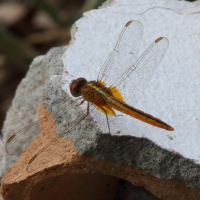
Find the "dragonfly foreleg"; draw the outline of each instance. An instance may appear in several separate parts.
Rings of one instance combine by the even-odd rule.
[[[76,98],[76,101],[83,99],[82,95],[81,97]]]
[[[84,103],[85,99],[83,99],[80,103],[81,106],[83,103]]]
[[[85,116],[80,119],[80,121],[81,121],[86,118],[89,114],[89,101],[87,104],[87,112]]]
[[[108,126],[109,132],[110,135],[110,128],[108,118],[107,111],[103,108],[101,106],[101,109],[105,112]]]
[[[80,103],[76,100],[78,100],[82,99],[82,97],[75,100],[77,101],[76,106],[79,106],[83,104],[85,100],[84,98]]]

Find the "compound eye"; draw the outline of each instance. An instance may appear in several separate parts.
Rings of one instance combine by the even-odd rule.
[[[69,85],[70,88],[71,86],[71,84],[74,84],[72,83],[76,81],[73,79]]]
[[[72,80],[72,82],[68,85],[70,86],[70,90],[71,94],[75,97],[81,96],[82,95],[81,92],[81,87],[86,83],[87,83],[86,79],[82,78],[78,78],[77,80]]]

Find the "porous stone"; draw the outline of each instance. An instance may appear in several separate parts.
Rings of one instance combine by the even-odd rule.
[[[37,56],[33,61],[30,66],[29,70],[26,75],[26,76],[21,82],[18,87],[16,91],[15,97],[12,102],[12,105],[8,111],[6,115],[6,119],[5,119],[2,131],[3,134],[1,143],[0,152],[1,156],[0,163],[0,176],[1,178],[8,169],[13,165],[20,155],[10,156],[5,151],[5,145],[8,138],[16,132],[21,129],[25,126],[34,121],[37,120],[37,111],[40,100],[41,101],[43,85],[42,79],[41,68],[41,63],[44,56]]]

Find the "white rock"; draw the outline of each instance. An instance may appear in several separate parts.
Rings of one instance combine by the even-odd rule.
[[[169,150],[180,154],[187,158],[193,159],[198,163],[200,159],[200,134],[199,130],[200,122],[200,44],[200,25],[199,21],[200,13],[200,9],[199,2],[190,3],[186,2],[170,1],[157,1],[149,2],[149,0],[135,1],[137,0],[116,0],[109,5],[102,9],[90,11],[84,14],[84,17],[77,21],[76,25],[78,29],[74,36],[74,41],[67,50],[63,59],[65,70],[69,74],[62,74],[66,84],[64,88],[69,91],[68,85],[71,80],[76,78],[83,77],[89,81],[97,78],[100,68],[113,49],[124,26],[129,20],[136,20],[141,22],[144,27],[143,41],[139,55],[141,55],[148,46],[159,37],[167,37],[169,41],[169,47],[163,59],[152,77],[148,86],[142,98],[134,107],[161,119],[176,130],[172,132],[157,128],[125,115],[118,117],[115,121],[110,124],[114,131],[113,134],[120,130],[121,135],[128,135],[147,138],[153,141],[160,146]]]

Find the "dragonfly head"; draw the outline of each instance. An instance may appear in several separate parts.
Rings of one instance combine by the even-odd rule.
[[[82,95],[81,92],[81,87],[88,82],[87,81],[85,78],[79,78],[75,80],[72,80],[72,81],[69,86],[70,88],[70,93],[75,97],[81,96]]]

